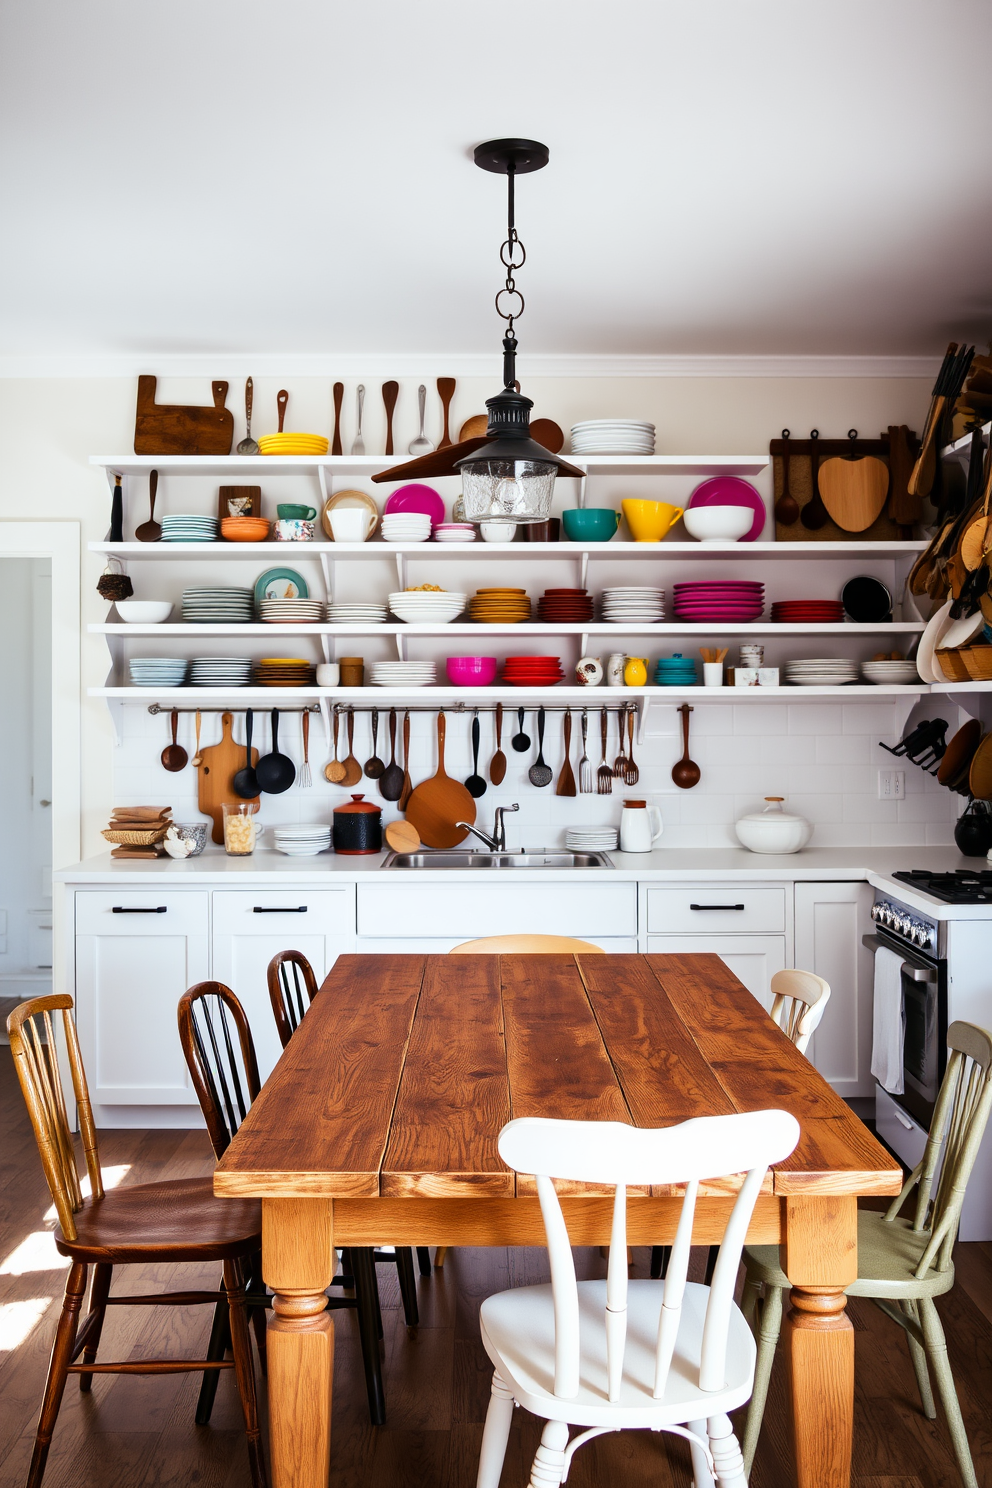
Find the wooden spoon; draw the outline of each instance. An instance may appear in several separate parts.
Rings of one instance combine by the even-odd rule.
[[[343,763],[344,773],[342,783],[349,786],[359,783],[362,777],[362,767],[355,756],[353,750],[354,726],[354,711],[349,708],[347,715],[348,754]]]
[[[459,432],[459,444],[471,438],[485,437],[488,426],[488,415],[475,415],[464,422]]]
[[[497,786],[501,784],[505,776],[507,764],[506,757],[502,750],[501,741],[503,714],[503,705],[497,702],[495,710],[496,751],[490,763],[489,774],[491,783]]]
[[[463,842],[468,834],[466,829],[457,825],[460,820],[473,825],[476,818],[475,800],[463,784],[447,776],[444,765],[445,725],[444,712],[439,712],[437,721],[438,767],[434,776],[419,785],[412,793],[407,804],[406,815],[426,845],[435,848],[452,848]]]
[[[178,772],[185,768],[188,761],[187,751],[177,744],[178,714],[178,709],[174,707],[171,711],[171,722],[172,742],[166,746],[161,755],[161,763],[166,770],[172,772]]]
[[[343,382],[336,382],[333,387],[334,421],[334,427],[331,451],[332,455],[341,455],[343,451],[340,430],[340,420],[344,386]]]
[[[396,761],[396,734],[397,716],[395,708],[391,708],[389,714],[389,730],[391,758],[379,782],[379,792],[386,801],[398,801],[402,793],[404,781],[404,772]]]
[[[393,432],[392,428],[393,416],[400,384],[395,381],[390,381],[382,385],[382,395],[387,417],[387,429],[384,454],[391,457],[394,453],[393,444]]]
[[[438,448],[443,449],[453,444],[449,432],[449,408],[456,386],[455,378],[445,377],[438,377],[437,382],[437,389],[443,406],[443,433]]]
[[[374,780],[380,779],[384,773],[386,768],[385,763],[377,756],[377,741],[379,717],[378,708],[373,707],[371,711],[371,722],[373,750],[372,755],[366,762],[364,768],[364,773],[367,778]]]
[[[689,757],[689,715],[693,709],[689,704],[682,704],[678,710],[682,717],[682,725],[684,749],[682,759],[674,765],[671,772],[673,781],[677,787],[684,789],[692,788],[699,782],[701,774],[700,769]]]
[[[570,708],[564,713],[563,736],[564,761],[557,781],[555,795],[565,797],[573,797],[577,794],[575,781],[570,760],[572,722]]]
[[[278,432],[282,434],[288,402],[289,394],[287,390],[280,390],[277,395],[278,419]]]
[[[819,436],[818,428],[810,432],[811,450],[811,500],[801,509],[800,518],[803,526],[812,531],[818,530],[824,526],[829,518],[820,495],[818,483],[818,450],[817,443]]]
[[[800,507],[790,492],[789,481],[790,455],[787,442],[790,437],[790,430],[784,427],[781,436],[786,443],[786,447],[782,455],[783,481],[782,493],[775,505],[774,514],[777,521],[784,526],[793,525],[800,515]]]
[[[195,751],[194,756],[191,762],[194,768],[198,768],[201,763],[200,745],[201,723],[201,711],[197,710],[195,716]]]
[[[333,759],[325,766],[324,773],[325,777],[329,782],[337,784],[344,782],[345,772],[345,766],[338,758],[339,726],[340,720],[338,712],[335,708],[332,712],[333,746]]]
[[[403,734],[404,764],[402,791],[398,803],[401,810],[405,810],[413,790],[411,777],[409,772],[410,752],[410,714],[408,709],[404,715]]]
[[[136,529],[135,536],[136,540],[143,542],[155,542],[161,539],[161,526],[154,519],[154,511],[157,492],[158,478],[158,470],[151,470],[149,480],[149,490],[150,516],[148,521],[142,524]]]

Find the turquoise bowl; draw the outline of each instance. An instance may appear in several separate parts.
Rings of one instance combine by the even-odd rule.
[[[620,513],[610,508],[576,508],[563,511],[562,522],[568,539],[577,542],[607,542],[616,534],[620,521]]]

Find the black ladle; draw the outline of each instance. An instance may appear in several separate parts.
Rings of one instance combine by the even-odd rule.
[[[234,792],[243,799],[256,799],[260,792],[260,788],[255,769],[251,763],[252,755],[253,711],[247,708],[245,717],[246,735],[246,765],[235,774],[232,784]]]
[[[403,769],[396,763],[396,738],[397,716],[395,708],[391,708],[389,715],[389,730],[391,759],[379,782],[379,791],[384,799],[390,801],[398,801],[403,791],[404,775]]]
[[[471,733],[474,761],[473,772],[464,782],[466,788],[472,797],[477,799],[486,793],[487,785],[485,779],[479,774],[480,725],[478,713],[476,709],[472,722]]]
[[[810,458],[812,495],[810,500],[802,509],[800,515],[801,524],[809,530],[820,530],[830,519],[819,491],[818,482],[818,472],[819,456],[817,442],[819,438],[819,429],[812,429],[810,435]]]
[[[543,747],[545,727],[545,710],[543,706],[538,709],[538,736],[539,746],[537,760],[530,768],[528,774],[530,782],[537,787],[544,787],[550,784],[553,778],[553,772],[543,759]]]
[[[291,787],[296,777],[296,770],[291,758],[280,753],[278,747],[278,709],[272,709],[272,744],[270,753],[260,758],[255,768],[255,772],[259,787],[264,793],[275,794],[283,793]]]
[[[518,731],[511,739],[511,747],[517,752],[525,752],[529,750],[531,746],[531,738],[523,731],[525,712],[524,708],[518,708]]]

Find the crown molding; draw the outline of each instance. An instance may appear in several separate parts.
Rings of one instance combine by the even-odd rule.
[[[0,379],[86,379],[132,377],[150,372],[160,377],[257,378],[313,377],[343,379],[430,378],[442,375],[493,380],[499,378],[500,360],[498,353],[399,354],[267,353],[254,355],[217,353],[153,354],[109,353],[21,356],[0,356]],[[787,356],[519,354],[521,375],[526,378],[917,378],[932,381],[940,365],[940,356]]]

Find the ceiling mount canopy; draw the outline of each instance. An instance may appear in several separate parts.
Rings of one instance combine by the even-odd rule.
[[[586,474],[530,438],[529,429],[533,401],[521,394],[516,377],[515,361],[518,344],[513,326],[525,309],[525,299],[516,284],[515,275],[526,263],[526,252],[515,225],[515,176],[541,170],[549,161],[549,148],[535,141],[509,138],[485,142],[474,149],[474,161],[482,169],[507,176],[507,235],[499,252],[506,279],[495,298],[496,312],[507,325],[503,340],[503,390],[487,400],[488,422],[486,434],[379,473],[371,478],[376,482],[461,473],[466,519],[477,522],[493,519],[525,524],[546,520],[550,513],[554,482],[558,474],[581,478]]]

